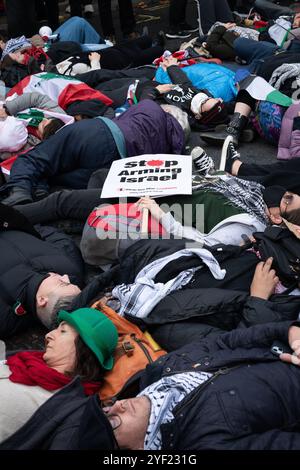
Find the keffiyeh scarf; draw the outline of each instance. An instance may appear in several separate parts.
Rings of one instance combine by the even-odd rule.
[[[268,221],[265,211],[265,204],[263,198],[263,193],[264,187],[257,182],[245,180],[231,176],[222,175],[212,181],[212,182],[208,180],[202,181],[199,185],[193,184],[193,192],[201,189],[202,190],[215,192],[221,194],[233,205],[241,209],[245,212],[257,218],[266,225]]]
[[[162,439],[160,428],[161,425],[171,422],[174,418],[172,411],[182,400],[196,388],[209,379],[212,374],[205,372],[187,372],[164,377],[160,380],[149,386],[137,396],[147,396],[151,403],[151,411],[147,431],[145,436],[144,445],[144,450],[157,450],[161,449]]]
[[[208,250],[201,248],[190,248],[184,249],[165,257],[154,261],[148,265],[138,273],[133,284],[122,284],[115,287],[112,292],[113,297],[120,301],[121,307],[118,313],[120,316],[129,315],[141,318],[145,318],[161,300],[171,292],[180,289],[191,281],[195,272],[203,267],[202,265],[182,271],[174,278],[165,283],[155,283],[154,280],[157,274],[170,262],[181,257],[195,255],[199,257],[211,272],[215,279],[224,279],[227,270],[221,269],[215,257]]]

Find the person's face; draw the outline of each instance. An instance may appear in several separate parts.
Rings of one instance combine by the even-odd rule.
[[[282,217],[286,218],[287,214],[292,211],[296,209],[300,209],[300,196],[296,194],[287,191],[282,198],[280,202],[280,207],[272,207],[267,209],[267,214],[272,222],[275,224],[282,224]]]
[[[205,102],[201,107],[201,108],[200,112],[202,113],[210,111],[216,104],[223,101],[221,98],[211,98]]]
[[[300,209],[300,196],[296,194],[287,191],[282,198],[280,204],[280,212],[283,217],[290,212],[296,209]]]
[[[37,130],[38,135],[41,140],[43,139],[43,135],[45,127],[51,122],[51,119],[46,119],[45,117],[39,124]]]
[[[63,321],[59,325],[57,328],[49,332],[45,337],[45,352],[43,356],[43,359],[49,367],[54,368],[64,373],[73,369],[76,357],[76,350],[75,341],[78,336],[77,331],[69,324]]]
[[[145,395],[140,397],[117,401],[114,405],[103,409],[114,431],[114,434],[120,448],[123,449],[129,449],[136,450],[144,448],[144,441],[149,422],[151,407],[151,402]]]
[[[7,42],[4,42],[1,38],[0,43],[0,49],[3,50],[4,50],[6,43]]]
[[[39,289],[39,294],[45,297],[49,295],[54,292],[59,293],[61,297],[68,296],[77,295],[81,292],[80,288],[76,285],[71,283],[68,275],[62,275],[55,273],[50,272],[48,277],[41,282]]]
[[[20,63],[18,64],[23,64],[24,62],[24,56],[20,51],[16,51],[18,52],[9,53],[10,58],[16,62]]]

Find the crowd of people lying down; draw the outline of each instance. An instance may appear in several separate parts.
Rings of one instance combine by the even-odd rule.
[[[211,10],[202,12],[204,36],[186,39],[177,51],[166,50],[164,34],[122,40],[114,45],[104,41],[85,19],[74,16],[60,26],[55,36],[46,28],[33,37],[11,37],[4,31],[0,32],[2,96],[0,110],[0,337],[5,343],[42,324],[45,331],[44,350],[6,351],[6,357],[0,359],[0,450],[226,450],[291,450],[300,448],[300,135],[300,14],[267,0],[245,1],[209,0]],[[112,162],[129,156],[180,154],[192,161],[191,194],[126,199],[100,197]],[[273,144],[274,163],[243,158],[238,145],[259,138]],[[191,131],[201,137],[204,147],[189,148]],[[210,145],[220,146],[219,162],[210,156]],[[148,231],[141,230],[142,214],[148,214]],[[96,274],[87,280],[91,266]],[[189,207],[189,218],[181,215]]]

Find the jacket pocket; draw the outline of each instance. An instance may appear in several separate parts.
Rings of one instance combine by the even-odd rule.
[[[249,434],[251,432],[251,428],[249,420],[247,415],[247,411],[244,403],[237,389],[235,388],[231,388],[221,392],[217,392],[218,401],[222,410],[223,415],[231,433],[236,436],[240,436]]]

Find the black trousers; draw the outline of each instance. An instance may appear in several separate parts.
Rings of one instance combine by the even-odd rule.
[[[82,16],[82,5],[84,5],[92,3],[92,0],[69,0],[71,17],[72,16]]]
[[[9,36],[13,38],[18,37],[23,33],[27,38],[37,33],[37,26],[35,8],[35,0],[6,0],[6,14],[7,18],[8,32]]]
[[[113,47],[101,50],[101,68],[115,70],[122,69],[128,67],[136,67],[151,64],[155,58],[160,57],[163,52],[163,48],[160,46],[152,46],[152,39],[148,36],[142,36],[133,40],[126,40]]]
[[[295,158],[287,161],[279,161],[273,164],[266,164],[264,165],[243,163],[240,168],[238,174],[239,177],[256,181],[266,186],[279,185],[284,187],[288,190],[300,194],[300,158]]]
[[[120,23],[121,29],[123,34],[128,34],[134,31],[136,25],[134,13],[132,4],[132,0],[118,0],[119,8],[119,13]],[[115,30],[113,20],[111,4],[111,0],[98,0],[99,14],[104,37],[110,36],[115,34]]]
[[[37,16],[39,20],[46,19],[47,19],[48,25],[49,26],[51,27],[53,31],[57,29],[59,26],[59,9],[58,0],[35,0],[36,4],[36,10]]]
[[[201,22],[202,28],[204,33],[206,34],[213,24],[217,21],[225,22],[233,21],[233,15],[229,6],[227,0],[200,0]],[[177,29],[180,28],[180,24],[185,21],[187,0],[171,0],[169,11],[169,19],[170,27]]]

